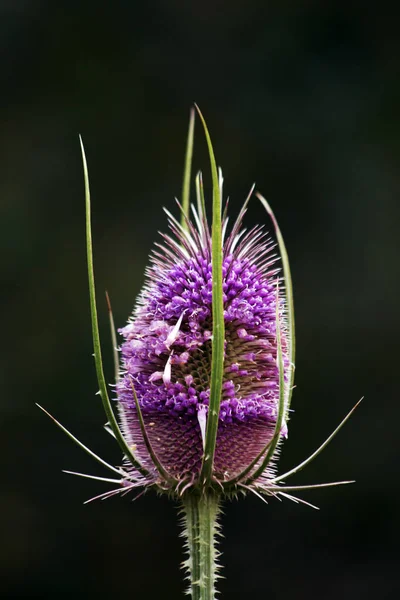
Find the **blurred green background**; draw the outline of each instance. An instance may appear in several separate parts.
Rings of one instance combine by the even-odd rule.
[[[83,135],[91,174],[95,260],[106,373],[111,382],[113,373],[104,291],[109,290],[117,325],[124,325],[142,284],[148,253],[166,223],[162,205],[175,210],[174,195],[179,197],[189,108],[195,100],[206,116],[234,216],[254,180],[275,209],[287,242],[294,278],[298,348],[294,411],[279,468],[288,469],[315,449],[363,394],[366,400],[330,447],[306,470],[291,481],[300,484],[355,478],[358,483],[348,487],[303,493],[304,498],[322,507],[319,512],[287,502],[263,504],[255,497],[225,506],[221,597],[232,600],[255,597],[285,600],[390,598],[400,587],[398,576],[399,409],[397,375],[399,359],[399,257],[400,44],[397,14],[382,3],[314,1],[248,2],[170,0],[166,2],[0,0],[0,180],[2,301],[0,559],[1,596],[5,598],[181,598],[183,586],[179,564],[183,557],[175,506],[164,498],[114,499],[82,506],[83,501],[109,488],[96,482],[75,479],[61,473],[62,468],[105,475],[33,405],[38,401],[104,458],[117,464],[121,457],[112,439],[103,431],[104,417],[96,391],[85,266],[83,182],[78,133]],[[194,167],[203,169],[209,182],[204,139],[197,122]],[[246,218],[249,224],[267,220],[255,199]]]

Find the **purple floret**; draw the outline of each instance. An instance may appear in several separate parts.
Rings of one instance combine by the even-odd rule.
[[[211,249],[208,232],[190,227],[190,241],[180,236],[174,222],[169,223],[178,240],[165,236],[166,246],[153,255],[152,264],[147,272],[147,280],[131,320],[120,332],[125,339],[121,347],[122,361],[122,375],[117,387],[125,431],[130,443],[141,445],[132,385],[135,389],[151,441],[162,463],[176,476],[199,471],[202,455],[202,445],[199,414],[207,415],[210,391],[212,333],[212,288]],[[224,245],[223,272],[223,292],[225,327],[224,371],[215,462],[215,470],[226,476],[230,476],[247,465],[272,437],[277,417],[279,394],[276,337],[276,272],[270,244],[261,228],[255,228],[239,241],[240,235],[230,235]],[[285,355],[285,328],[282,322],[283,347]],[[283,305],[278,310],[283,315]]]

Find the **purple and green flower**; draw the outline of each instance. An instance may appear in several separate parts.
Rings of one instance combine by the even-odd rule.
[[[194,600],[210,600],[215,597],[215,583],[218,569],[215,539],[219,527],[217,520],[221,501],[249,491],[262,498],[282,496],[310,504],[292,495],[293,491],[350,483],[345,481],[307,486],[286,486],[283,482],[303,468],[322,451],[352,414],[355,406],[326,441],[308,458],[286,473],[277,475],[277,457],[281,443],[287,436],[290,404],[294,378],[295,344],[292,286],[288,256],[278,224],[267,201],[256,193],[272,222],[276,240],[272,240],[263,226],[257,225],[246,231],[243,221],[254,186],[231,227],[228,218],[228,204],[222,201],[223,177],[217,167],[208,130],[202,115],[197,108],[207,141],[212,175],[212,221],[208,223],[201,172],[195,178],[196,202],[190,206],[189,198],[194,131],[194,111],[191,111],[179,221],[167,210],[169,233],[164,233],[152,253],[144,286],[128,323],[119,331],[123,340],[118,352],[110,303],[109,308],[116,372],[115,393],[116,417],[113,409],[103,371],[97,315],[93,266],[89,183],[85,154],[82,146],[85,180],[88,271],[95,361],[100,393],[108,421],[106,428],[117,439],[123,454],[122,466],[113,467],[93,453],[59,423],[55,421],[76,443],[116,476],[112,478],[87,477],[114,483],[117,487],[99,496],[103,498],[132,490],[153,489],[179,500],[181,504],[188,557],[186,563],[190,594]]]

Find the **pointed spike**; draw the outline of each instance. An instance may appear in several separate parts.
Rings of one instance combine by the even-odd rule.
[[[182,209],[181,224],[184,229],[188,229],[185,217],[189,218],[190,190],[190,184],[193,149],[194,137],[195,111],[191,107],[190,114],[185,160],[182,191]]]
[[[228,220],[228,214],[230,198],[228,196],[225,202],[224,208],[222,216],[222,224],[224,225]],[[221,197],[222,199],[222,194]],[[224,235],[223,238],[224,240]]]
[[[198,213],[201,219],[205,221],[206,219],[206,211],[204,193],[204,189],[202,175],[201,170],[197,174],[195,182],[196,182],[197,207]]]
[[[226,243],[228,248],[229,248],[229,252],[233,252],[234,247],[233,245],[242,225],[243,219],[247,209],[248,204],[254,191],[255,185],[254,182],[251,188],[234,223],[230,234],[228,239]]]
[[[241,488],[245,489],[250,492],[252,493],[260,499],[265,503],[268,504],[268,502],[254,487],[248,486],[245,484],[239,484]]]
[[[105,423],[103,427],[104,427],[105,431],[109,434],[115,439],[115,436],[113,431],[110,426],[108,422],[106,423]]]
[[[206,243],[206,239],[204,229],[204,221],[199,215],[195,206],[192,203],[191,208],[196,228],[197,242],[198,240],[198,247],[202,249],[204,253]]]
[[[84,505],[88,504],[98,499],[103,500],[119,494],[135,487],[133,484],[130,488],[119,488],[102,493],[83,502]]]
[[[81,149],[84,175],[85,195],[86,235],[86,243],[88,274],[90,306],[92,325],[92,332],[95,362],[97,378],[104,410],[110,426],[123,453],[136,469],[144,476],[150,475],[149,473],[134,456],[125,440],[119,427],[110,402],[109,398],[103,369],[100,338],[98,323],[93,259],[91,221],[91,208],[89,180],[87,163],[82,139],[79,135]]]
[[[104,482],[116,483],[120,483],[124,480],[120,479],[120,480],[116,479],[100,477],[92,475],[66,470],[62,470],[62,472],[68,474],[81,477],[83,478],[96,480]]]
[[[294,495],[283,493],[285,492],[280,492],[280,495],[296,503],[296,504],[300,503],[316,510],[320,510],[319,507],[304,500],[300,498],[293,496]]]
[[[214,458],[218,427],[224,365],[224,353],[225,329],[223,303],[223,287],[222,264],[223,257],[222,240],[221,204],[220,185],[213,147],[205,120],[199,108],[195,105],[202,122],[207,143],[212,177],[213,199],[212,238],[212,313],[213,325],[211,371],[210,394],[209,409],[207,421],[206,436],[200,479],[210,483],[212,479]]]
[[[195,181],[196,190],[197,206],[197,211],[199,219],[199,233],[203,246],[205,247],[210,238],[210,234],[207,221],[205,202],[204,194],[204,190],[201,170],[197,174]]]
[[[348,420],[353,413],[359,405],[363,399],[362,397],[341,422],[338,426],[326,440],[319,446],[315,452],[311,454],[308,458],[298,465],[289,471],[271,480],[271,483],[277,483],[287,478],[300,471],[319,455],[336,435]]]
[[[120,377],[119,370],[119,362],[117,346],[117,341],[115,325],[113,315],[111,304],[108,292],[105,292],[109,316],[110,329],[113,351],[114,368],[115,382],[116,383],[118,382]]]
[[[121,471],[106,462],[97,455],[81,442],[68,430],[58,421],[46,410],[40,405],[36,403],[39,409],[43,411],[66,435],[88,454],[98,462],[104,466],[108,469],[120,475],[121,475]]]
[[[319,484],[304,485],[294,486],[284,486],[280,487],[276,486],[266,487],[264,491],[274,493],[279,493],[289,491],[300,491],[316,489],[321,488],[336,487],[334,486],[345,485],[355,483],[355,480],[345,480],[341,481],[331,482]]]

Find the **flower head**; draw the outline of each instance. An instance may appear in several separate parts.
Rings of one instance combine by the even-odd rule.
[[[124,456],[124,465],[115,468],[95,454],[54,419],[58,426],[84,450],[118,477],[112,479],[77,473],[73,474],[118,484],[117,488],[98,496],[103,498],[138,488],[151,488],[181,498],[183,531],[188,557],[184,564],[190,584],[188,592],[196,600],[213,600],[219,568],[215,537],[219,532],[218,516],[221,498],[237,495],[238,491],[275,496],[279,495],[309,504],[287,492],[295,490],[349,483],[344,481],[313,486],[282,486],[281,482],[307,465],[331,440],[351,415],[352,410],[337,428],[310,457],[285,474],[277,476],[275,470],[278,444],[287,434],[287,421],[294,376],[294,323],[291,278],[285,244],[274,216],[266,200],[257,194],[272,221],[280,256],[274,254],[275,245],[261,225],[245,231],[242,221],[253,189],[233,225],[229,228],[226,208],[222,218],[222,175],[218,173],[208,129],[200,112],[209,150],[213,187],[213,213],[211,227],[207,222],[201,175],[196,178],[197,202],[189,219],[189,184],[193,140],[194,114],[192,110],[190,123],[180,222],[167,211],[170,231],[153,251],[144,286],[128,324],[120,330],[123,338],[119,365],[114,324],[110,304],[109,308],[116,373],[116,395],[120,425],[111,404],[103,370],[97,314],[92,251],[89,184],[85,155],[82,147],[85,181],[88,272],[95,362],[101,397],[108,421],[106,427],[119,443]],[[281,258],[282,273],[276,263]]]
[[[206,426],[209,410],[213,327],[211,237],[207,221],[192,207],[195,222],[188,221],[186,230],[169,214],[169,224],[173,236],[163,235],[164,243],[153,253],[152,262],[146,273],[146,282],[128,325],[119,331],[123,334],[121,379],[116,386],[123,419],[125,436],[130,444],[136,444],[138,458],[150,469],[148,452],[143,441],[134,395],[135,390],[150,442],[160,462],[175,480],[191,478],[195,483],[201,470]],[[279,377],[276,327],[277,313],[281,323],[284,364],[288,367],[284,297],[277,295],[278,273],[272,242],[262,227],[255,227],[246,233],[242,226],[243,210],[232,229],[223,241],[222,266],[223,312],[225,332],[222,388],[214,462],[214,475],[222,484],[244,470],[273,438],[278,416],[279,400]],[[227,233],[228,223],[225,217],[222,230]],[[286,425],[282,425],[281,433],[286,435]]]
[[[287,436],[287,422],[294,376],[294,322],[291,278],[286,248],[277,222],[267,201],[256,193],[270,217],[277,242],[273,242],[261,225],[245,231],[243,220],[253,188],[233,225],[229,227],[226,207],[222,217],[222,173],[218,173],[211,142],[205,122],[200,112],[208,146],[213,184],[213,214],[211,227],[207,222],[201,174],[196,177],[197,200],[189,218],[189,185],[193,139],[194,115],[192,110],[189,132],[180,222],[167,211],[170,232],[163,235],[152,254],[144,286],[128,324],[120,330],[123,340],[120,350],[120,366],[116,357],[116,395],[120,426],[110,401],[102,363],[94,281],[88,173],[83,146],[82,150],[85,179],[88,271],[95,361],[100,394],[108,421],[106,428],[116,439],[124,454],[124,466],[114,467],[97,456],[54,419],[58,426],[85,451],[119,477],[112,479],[88,475],[82,476],[118,483],[117,489],[104,493],[102,497],[141,487],[152,487],[176,496],[184,496],[191,491],[231,496],[239,490],[275,496],[279,494],[294,499],[288,492],[349,482],[337,482],[312,486],[282,486],[281,482],[302,469],[324,449],[352,414],[354,407],[333,432],[310,457],[286,473],[277,476],[275,472],[277,452],[281,440]],[[109,305],[113,339],[115,334],[111,309]],[[282,272],[277,263],[281,259]]]

